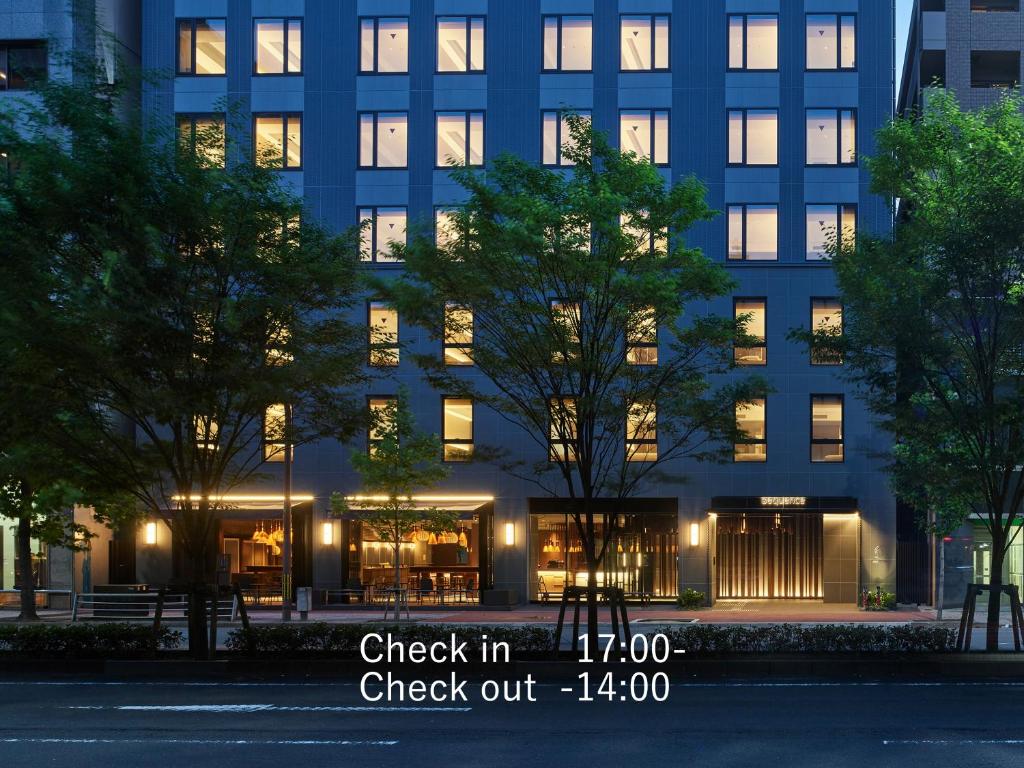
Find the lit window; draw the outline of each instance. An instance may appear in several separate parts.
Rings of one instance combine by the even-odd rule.
[[[295,18],[290,19],[258,19],[254,21],[255,35],[255,71],[256,75],[273,74],[298,74],[302,72],[302,20]]]
[[[213,451],[218,449],[219,427],[217,422],[210,417],[204,416],[196,416],[194,419],[194,429],[196,448],[201,451]]]
[[[264,415],[263,426],[263,452],[264,460],[274,462],[284,461],[286,417],[284,404],[274,404],[267,407]]]
[[[548,71],[590,71],[592,67],[592,16],[543,16],[543,70]]]
[[[408,18],[363,18],[360,22],[360,73],[408,73]]]
[[[840,337],[843,331],[842,308],[838,298],[811,298],[811,329],[814,333],[825,334],[831,337]],[[816,348],[812,344],[810,359],[811,365],[841,365],[843,361],[840,352]]]
[[[0,43],[0,90],[25,90],[45,81],[48,73],[47,44],[42,41],[19,40]]]
[[[369,365],[377,367],[392,367],[399,365],[399,323],[397,311],[383,302],[371,301],[368,306]]]
[[[437,22],[437,72],[467,72],[484,70],[484,17],[438,17]]]
[[[457,223],[455,217],[455,211],[448,209],[439,208],[435,210],[435,245],[440,249],[446,249],[455,245],[458,239]]]
[[[268,340],[267,351],[267,363],[272,366],[286,365],[294,360],[293,356],[288,350],[291,340],[290,329],[286,326],[279,326],[271,330]]]
[[[559,300],[551,300],[550,305],[553,336],[552,343],[555,348],[553,352],[553,361],[560,362],[575,357],[580,343],[581,310],[578,303]]]
[[[386,433],[393,429],[393,417],[394,411],[397,406],[397,398],[388,396],[389,397],[372,397],[368,398],[369,420],[369,428],[367,433],[368,445],[368,451],[372,455],[376,446],[383,440]]]
[[[473,338],[473,315],[472,310],[449,303],[445,305],[444,324],[444,364],[450,366],[467,366],[473,364],[472,352]]]
[[[223,118],[211,115],[192,115],[178,114],[177,119],[178,136],[182,146],[196,153],[211,166],[223,167],[225,163],[225,124]]]
[[[625,245],[627,251],[622,258],[628,258],[643,253],[648,253],[652,255],[666,255],[668,251],[668,234],[667,229],[662,229],[653,236],[646,221],[639,221],[635,223],[624,214],[620,214],[619,220],[620,230],[629,240]]]
[[[776,260],[778,256],[778,205],[728,205],[728,260]]]
[[[734,462],[765,462],[767,457],[766,432],[766,402],[764,398],[757,398],[749,402],[737,404],[735,410],[737,429],[743,432],[742,442],[737,442],[734,446]]]
[[[359,149],[359,167],[364,168],[407,168],[407,130],[408,114],[404,112],[366,112],[359,115],[360,126]]]
[[[658,365],[658,334],[656,313],[654,307],[645,307],[632,314],[630,318],[631,324],[627,334],[626,360],[629,365]]]
[[[814,70],[854,69],[856,65],[856,21],[854,15],[818,14],[809,14],[806,18],[806,69]]]
[[[550,166],[568,166],[576,164],[571,159],[565,156],[565,150],[572,148],[572,141],[567,118],[570,112],[548,111],[542,111],[542,164]],[[591,118],[589,112],[575,112],[579,117],[589,123]]]
[[[729,40],[728,65],[729,70],[776,70],[778,66],[778,15],[749,14],[728,16]]]
[[[549,402],[549,460],[553,462],[558,461],[575,461],[575,445],[577,432],[576,413],[576,403],[574,398],[551,398]]]
[[[811,395],[811,462],[842,462],[844,458],[843,429],[843,395]]]
[[[778,111],[774,109],[741,109],[728,111],[729,165],[776,165],[778,161]]]
[[[652,403],[632,403],[628,410],[626,420],[626,460],[630,462],[647,462],[656,461],[658,455],[656,406]]]
[[[447,462],[458,462],[471,460],[473,453],[473,400],[465,398],[443,398],[443,459]]]
[[[254,120],[255,128],[255,139],[254,146],[257,164],[266,167],[290,169],[300,169],[302,162],[301,148],[302,144],[302,116],[296,113],[291,114],[257,115]]]
[[[838,252],[854,245],[856,232],[856,205],[820,204],[808,204],[806,208],[806,260],[820,260],[830,258]]]
[[[226,71],[226,23],[224,19],[179,19],[177,23],[178,34],[177,73],[181,75],[224,75]]]
[[[620,17],[620,69],[624,71],[668,70],[669,66],[669,16],[630,15]]]
[[[806,114],[806,164],[811,165],[856,165],[856,115],[853,109],[807,109]]]
[[[734,302],[734,316],[737,322],[744,321],[743,333],[746,338],[742,346],[736,346],[734,350],[734,360],[737,365],[765,365],[767,361],[766,338],[766,298],[736,298]]]
[[[439,112],[436,116],[436,167],[447,167],[451,161],[459,165],[479,166],[483,164],[484,124],[484,112]]]
[[[620,150],[624,152],[633,152],[638,156],[648,159],[656,165],[667,165],[669,161],[669,114],[667,110],[629,110],[620,112]]]
[[[385,263],[393,263],[401,260],[392,254],[392,245],[406,245],[407,209],[403,207],[365,207],[358,210],[361,242],[360,253],[362,261],[373,261]]]

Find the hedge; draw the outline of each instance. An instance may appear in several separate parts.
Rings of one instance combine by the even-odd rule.
[[[148,624],[116,623],[76,623],[68,625],[48,624],[0,624],[0,657],[9,656],[40,658],[145,658],[155,656],[158,651],[178,649],[183,637],[181,632],[163,626],[157,634]]]
[[[375,633],[384,636],[390,633],[392,638],[406,645],[415,641],[430,643],[448,640],[454,632],[460,642],[465,642],[467,651],[478,656],[483,634],[487,636],[487,643],[507,642],[514,653],[533,653],[552,650],[554,639],[553,628],[537,626],[492,626],[436,624],[374,624],[360,623],[330,624],[317,622],[306,624],[254,624],[248,629],[236,629],[229,634],[226,643],[228,649],[255,656],[322,657],[358,657],[360,643],[366,634]]]
[[[873,653],[941,653],[954,651],[957,631],[948,627],[926,624],[892,625],[848,624],[825,624],[807,625],[785,624],[741,625],[692,624],[664,631],[674,648],[684,649],[687,656],[698,656],[743,653],[821,653],[844,652]]]

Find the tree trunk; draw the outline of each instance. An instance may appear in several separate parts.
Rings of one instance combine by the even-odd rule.
[[[205,546],[200,551],[193,554],[191,567],[192,571],[189,581],[189,619],[188,623],[189,637],[189,651],[195,660],[204,660],[210,658],[211,652],[209,645],[206,604],[209,591],[206,577]]]
[[[401,584],[400,569],[401,565],[400,552],[400,537],[394,542],[393,549],[394,581],[394,586],[397,591],[401,588]]]
[[[17,539],[17,559],[20,571],[20,613],[18,617],[18,621],[38,621],[39,617],[36,611],[34,576],[32,565],[31,536],[31,524],[30,511],[18,518]],[[31,504],[30,499],[26,504]]]
[[[1005,546],[1003,541],[997,542],[994,536],[992,553],[989,600],[988,604],[986,634],[986,651],[998,651],[999,645],[999,618],[1001,602],[1002,568],[1005,555]]]

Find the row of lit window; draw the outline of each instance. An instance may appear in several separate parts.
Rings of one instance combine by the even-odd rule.
[[[811,394],[810,399],[810,461],[816,463],[838,463],[844,461],[844,396],[840,394]],[[474,402],[467,398],[441,397],[443,459],[451,463],[472,460],[474,448]],[[736,442],[733,451],[734,462],[767,462],[767,398],[758,398],[735,407],[736,426],[743,434],[742,442]],[[657,410],[655,404],[634,404],[627,412],[624,433],[625,460],[631,462],[652,462],[658,459]],[[573,462],[577,436],[575,399],[570,397],[553,397],[549,404],[548,459],[552,462]],[[367,399],[373,423],[367,434],[368,450],[372,453],[387,428],[387,412],[396,400],[393,396],[374,396]],[[275,442],[274,433],[265,434],[265,457],[275,461],[282,451],[282,443]],[[284,418],[282,413],[268,411],[268,425],[277,424],[273,419]]]
[[[737,365],[748,366],[766,365],[768,360],[767,337],[767,299],[763,297],[736,297],[734,301],[734,317],[744,328],[744,339],[735,346],[734,357]],[[396,367],[400,361],[399,315],[396,309],[381,301],[369,301],[367,307],[368,363],[375,367]],[[443,361],[446,366],[473,366],[473,313],[471,309],[450,304],[444,310]],[[658,365],[658,326],[653,310],[642,309],[635,313],[634,324],[626,340],[625,352],[627,363],[634,365]],[[833,297],[811,297],[810,302],[810,327],[814,332],[838,336],[842,334],[842,309],[839,300]],[[551,319],[565,329],[567,354],[571,354],[571,346],[580,342],[574,329],[579,327],[579,304],[554,298],[551,302]],[[812,349],[810,359],[811,365],[839,365],[843,360],[828,351]]]
[[[593,70],[593,17],[589,15],[546,15],[542,17],[542,72],[589,72]],[[619,22],[620,71],[668,71],[670,67],[670,17],[666,15],[621,14]],[[366,17],[359,20],[359,73],[401,74],[409,71],[409,19],[405,17]],[[808,14],[805,18],[806,70],[852,70],[856,64],[856,16],[845,14]],[[728,15],[728,69],[733,70],[778,70],[779,16],[775,14]],[[227,51],[226,20],[222,18],[190,18],[177,20],[177,73],[183,75],[225,75]],[[440,16],[436,20],[436,73],[485,72],[485,16]],[[259,75],[301,74],[302,70],[302,18],[261,19],[253,21],[254,48],[253,73]]]
[[[779,205],[773,204],[730,204],[726,206],[727,236],[727,257],[729,261],[764,261],[779,260]],[[815,203],[805,205],[805,258],[809,261],[821,261],[839,250],[853,247],[857,226],[857,208],[854,204]],[[361,257],[364,262],[393,263],[398,261],[391,248],[406,245],[408,210],[403,206],[359,207],[357,214],[361,227]],[[445,247],[451,236],[451,210],[439,209],[435,211],[435,230],[438,247]],[[639,238],[646,237],[654,252],[664,252],[668,245],[667,232],[653,237],[633,231],[626,222],[619,222],[625,230]]]
[[[805,110],[805,161],[808,166],[856,165],[856,113],[854,109],[814,108]],[[738,166],[776,166],[779,160],[779,118],[777,109],[729,109],[728,114],[728,164]],[[370,169],[408,169],[408,112],[359,112],[358,167]],[[442,168],[452,164],[480,166],[484,163],[484,111],[440,111],[435,113],[435,167]],[[253,119],[254,149],[258,161],[288,170],[302,167],[302,113],[256,114]],[[624,109],[619,112],[620,149],[661,165],[669,165],[669,111],[660,109]],[[572,145],[566,111],[548,110],[541,112],[541,163],[548,166],[569,166],[574,163],[566,150]],[[216,140],[204,142],[220,152],[222,158],[211,156],[211,161],[222,163],[224,122],[222,116],[206,114],[178,114],[177,123],[183,139],[194,143],[197,135],[208,131]],[[581,112],[580,117],[589,121],[590,112]]]

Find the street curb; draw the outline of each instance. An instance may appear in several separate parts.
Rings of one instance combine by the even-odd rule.
[[[584,670],[593,676],[610,671],[619,674],[665,672],[673,680],[687,679],[772,678],[850,679],[979,678],[1024,681],[1024,655],[979,653],[975,654],[931,654],[885,657],[866,655],[819,654],[702,658],[670,661],[664,664],[599,664],[562,660],[518,660],[506,664],[414,665],[410,664],[370,665],[358,659],[315,660],[311,659],[221,659],[212,661],[168,660],[44,660],[40,659],[0,660],[0,679],[12,679],[36,676],[56,677],[81,676],[121,679],[170,680],[237,680],[332,679],[357,680],[368,672],[390,673],[396,677],[422,678],[454,672],[464,678],[524,679],[529,673],[537,680],[575,679]]]

